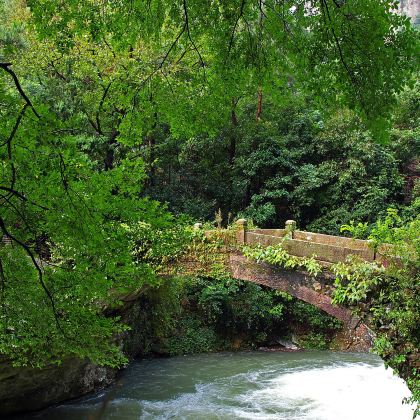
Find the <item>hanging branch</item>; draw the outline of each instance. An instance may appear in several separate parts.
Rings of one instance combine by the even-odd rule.
[[[13,64],[11,63],[0,63],[0,68],[1,68],[11,75],[14,81],[16,87],[19,93],[24,100],[28,106],[30,106],[33,112],[39,120],[41,118],[40,116],[34,107],[32,103],[22,88],[17,76],[14,71],[9,68]]]
[[[161,69],[169,56],[174,47],[176,46],[179,40],[187,28],[187,25],[185,21],[184,24],[180,31],[172,43],[170,47],[167,51],[163,59],[154,73]]]
[[[246,5],[246,0],[242,0],[239,13],[234,25],[232,31],[228,48],[228,55],[229,55],[233,46],[235,33],[240,20],[243,15],[244,11],[245,3]]]
[[[159,64],[141,81],[137,89],[133,99],[133,107],[135,106],[140,90],[162,69],[170,54],[177,44],[184,33],[187,27],[186,22],[184,24],[180,31],[175,38],[166,52],[163,58]],[[186,50],[181,57],[176,63],[178,64],[186,53]]]
[[[11,63],[0,63],[0,67],[12,76],[17,90],[25,102],[24,106],[20,112],[9,136],[4,144],[7,146],[7,154],[8,158],[11,162],[12,173],[9,187],[4,186],[0,186],[0,190],[8,192],[8,196],[2,198],[8,201],[9,196],[13,195],[26,202],[27,201],[43,209],[47,210],[47,208],[32,202],[27,199],[25,195],[14,189],[16,181],[16,170],[13,162],[12,147],[12,142],[15,136],[23,118],[27,108],[30,107],[37,118],[40,119],[40,116],[34,107],[31,101],[24,91],[14,71],[10,69]],[[20,246],[26,252],[37,272],[38,280],[50,303],[57,328],[65,335],[65,334],[60,324],[56,307],[52,294],[46,285],[44,281],[42,269],[29,246],[17,238],[9,232],[2,217],[0,217],[0,230],[2,234]],[[4,292],[5,282],[5,277],[3,269],[3,266],[0,266],[0,273],[2,288]]]
[[[101,98],[98,109],[96,113],[96,124],[98,129],[98,133],[103,134],[100,121],[100,114],[102,110],[103,106],[109,90],[113,82],[112,81],[105,87],[104,92]]]
[[[8,192],[8,195],[2,195],[2,200],[7,201],[13,195],[15,195],[22,199],[26,199],[23,195],[14,190],[14,186],[16,182],[16,169],[12,157],[12,141],[20,125],[21,121],[28,106],[27,102],[20,112],[16,121],[9,136],[6,140],[1,146],[7,145],[7,155],[10,162],[12,175],[11,173],[10,187],[4,187],[0,186],[0,189]]]
[[[7,140],[7,148],[8,158],[11,163],[11,168],[12,172],[10,184],[10,189],[14,189],[14,186],[16,182],[16,170],[12,157],[12,141],[20,125],[22,119],[28,106],[28,103],[26,103],[19,114],[15,124],[9,137]]]
[[[4,222],[3,218],[0,217],[0,229],[5,236],[9,238],[23,248],[30,258],[37,272],[38,276],[38,280],[47,297],[50,302],[54,317],[57,328],[65,335],[60,323],[57,311],[53,297],[46,285],[43,278],[43,273],[41,268],[39,264],[29,246],[12,235],[7,229]]]
[[[338,52],[339,52],[340,60],[343,66],[348,74],[350,78],[350,79],[354,85],[357,85],[357,82],[354,76],[354,72],[351,70],[346,61],[342,50],[340,42],[335,32],[335,30],[333,26],[333,22],[329,11],[328,4],[326,0],[321,0],[321,9],[324,14],[324,7],[328,18],[328,20],[330,23],[330,29],[334,39]]]
[[[189,18],[187,5],[186,0],[183,0],[183,7],[184,11],[185,25],[187,32],[188,38],[190,41],[199,58],[200,63],[203,68],[204,70],[205,68],[205,63],[201,54],[195,43],[191,35],[189,23]]]
[[[27,202],[44,210],[49,210],[49,208],[45,206],[39,204],[35,202],[28,199],[25,195],[20,192],[5,186],[0,186],[0,190],[2,190],[12,194],[13,195],[17,197],[23,201]]]

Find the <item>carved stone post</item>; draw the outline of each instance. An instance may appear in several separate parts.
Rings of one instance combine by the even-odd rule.
[[[288,220],[285,222],[285,226],[286,234],[290,234],[290,236],[293,240],[294,232],[296,229],[296,221],[292,220]]]
[[[237,236],[237,244],[245,244],[246,242],[246,236],[247,224],[247,220],[245,219],[239,219],[236,221],[237,227],[238,225]]]

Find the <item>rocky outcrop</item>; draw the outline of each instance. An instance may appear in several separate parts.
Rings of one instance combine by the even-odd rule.
[[[77,359],[67,359],[59,366],[49,366],[42,369],[36,369],[28,367],[13,368],[10,362],[6,360],[0,361],[0,417],[8,414],[40,409],[62,401],[80,396],[99,388],[109,385],[115,377],[117,371],[109,368],[96,366],[89,362]]]
[[[88,393],[108,386],[116,377],[118,370],[106,367],[98,366],[88,361],[74,358],[68,358],[59,366],[53,365],[42,368],[21,367],[15,368],[8,359],[0,359],[0,418],[6,415],[28,411],[38,410],[63,401],[82,396]],[[143,326],[147,323],[144,296],[144,289],[134,292],[122,299],[124,303],[123,308],[116,313],[109,313],[109,315],[120,315],[124,323],[131,326],[131,330],[118,339],[125,354],[131,359],[147,347],[145,341],[147,337]]]

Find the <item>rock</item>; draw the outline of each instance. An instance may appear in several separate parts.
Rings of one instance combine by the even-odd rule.
[[[374,333],[365,325],[360,323],[353,328],[344,328],[337,332],[334,337],[330,346],[331,350],[335,350],[357,352],[361,352],[368,353],[372,347],[374,339]]]
[[[401,0],[399,4],[399,10],[406,15],[411,19],[413,23],[419,25],[420,23],[420,3],[416,0]]]
[[[289,341],[282,339],[277,339],[277,342],[281,345],[287,349],[292,350],[299,350],[300,348],[294,344],[290,341]]]
[[[242,349],[241,348],[241,347],[243,343],[243,339],[238,337],[234,339],[232,343],[232,348],[236,350]]]
[[[320,292],[322,289],[322,285],[318,282],[317,281],[313,283],[313,287],[315,291]]]
[[[301,349],[293,350],[295,349],[288,349],[284,347],[280,346],[276,347],[259,347],[258,349],[259,351],[268,352],[292,352],[301,351]]]
[[[13,368],[9,362],[4,359],[0,364],[0,417],[8,414],[40,409],[62,401],[80,396],[92,391],[109,385],[115,377],[117,371],[110,368],[97,366],[89,362],[78,359],[70,359],[65,361],[59,366],[49,366],[42,369],[36,369],[28,367]]]

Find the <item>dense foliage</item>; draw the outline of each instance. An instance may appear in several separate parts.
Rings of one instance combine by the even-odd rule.
[[[250,92],[273,90],[292,84],[319,94],[323,104],[340,101],[358,109],[370,122],[373,127],[384,126],[383,118],[395,101],[393,94],[399,91],[413,65],[414,43],[415,32],[407,18],[396,13],[397,2],[384,0],[368,2],[361,0],[335,1],[331,0],[311,1],[246,1],[240,0],[205,2],[201,1],[124,0],[116,3],[68,1],[64,4],[55,0],[27,1],[34,15],[38,34],[53,41],[62,48],[71,50],[82,37],[118,54],[129,54],[130,63],[139,67],[140,72],[132,76],[133,91],[128,94],[130,99],[147,98],[148,92],[143,93],[144,84],[151,82],[155,109],[146,109],[145,114],[151,116],[156,112],[174,125],[180,126],[186,123],[174,120],[187,110],[194,116],[187,122],[201,128],[201,124],[214,128],[214,123],[229,114],[232,100]],[[194,95],[198,86],[199,94]]]
[[[402,207],[412,199],[413,180],[416,174],[415,156],[418,150],[419,126],[419,87],[416,87],[402,94],[393,117],[392,141],[384,145],[375,143],[363,124],[348,110],[338,110],[330,116],[323,116],[310,101],[295,96],[286,100],[282,106],[266,105],[260,121],[256,122],[252,105],[248,101],[236,113],[236,127],[231,123],[213,137],[203,134],[192,139],[176,139],[163,127],[155,132],[155,143],[153,149],[153,162],[149,160],[150,146],[145,150],[148,178],[147,193],[158,200],[167,202],[174,212],[191,214],[198,220],[213,220],[220,209],[224,223],[229,223],[236,216],[240,215],[253,220],[261,227],[283,227],[286,219],[296,219],[302,229],[339,235],[341,226],[353,220],[362,220],[371,224],[380,216],[385,216],[387,207]]]
[[[278,345],[277,339],[287,337],[291,340],[292,334],[297,334],[295,338],[303,348],[327,348],[335,332],[341,327],[341,323],[311,305],[301,302],[284,293],[251,283],[227,278],[216,280],[202,277],[194,278],[174,278],[164,283],[159,289],[146,294],[145,301],[148,308],[150,329],[148,345],[145,349],[146,354],[151,351],[174,355],[202,352],[253,348],[269,345]]]
[[[17,364],[43,365],[73,356],[90,359],[97,363],[118,366],[126,361],[114,338],[125,328],[116,317],[103,316],[105,310],[120,307],[122,297],[134,289],[160,284],[156,275],[194,233],[180,226],[186,219],[175,219],[156,199],[170,203],[170,209],[208,220],[219,207],[225,220],[243,213],[261,225],[276,225],[290,216],[317,230],[336,232],[339,226],[355,217],[371,222],[390,203],[402,203],[411,193],[403,194],[403,172],[413,152],[417,131],[418,93],[409,89],[415,59],[417,34],[407,18],[394,13],[396,2],[383,0],[258,1],[142,0],[100,1],[0,0],[0,229],[3,243],[0,247],[0,352]],[[205,327],[218,328],[230,319],[232,331],[250,331],[249,325],[264,329],[283,316],[284,301],[267,291],[221,279],[219,283],[206,285],[194,298],[206,321]],[[181,331],[200,331],[197,321],[185,318]],[[202,331],[201,339],[194,336],[203,351],[214,333]],[[400,94],[401,111],[395,112],[392,132],[388,117]],[[388,136],[394,141],[387,147],[378,144]]]
[[[180,238],[174,233],[174,220],[159,203],[140,196],[145,174],[142,161],[133,150],[117,148],[116,137],[124,144],[119,127],[121,121],[120,100],[128,86],[115,83],[119,89],[112,102],[106,102],[105,97],[113,81],[102,79],[110,64],[109,57],[94,45],[80,41],[75,50],[64,59],[61,67],[55,60],[60,53],[60,46],[37,41],[30,22],[30,14],[22,2],[1,2],[1,19],[0,138],[2,169],[0,175],[1,205],[0,222],[1,236],[8,246],[0,246],[1,313],[0,318],[0,352],[17,364],[43,365],[50,362],[59,363],[66,357],[76,356],[112,366],[120,365],[126,360],[113,338],[125,328],[114,318],[104,316],[104,309],[118,307],[124,295],[147,284],[159,284],[154,271],[164,257],[175,252]],[[123,68],[124,63],[121,55],[115,62]],[[91,55],[99,54],[94,61],[88,61]],[[94,103],[97,110],[90,115]]]

